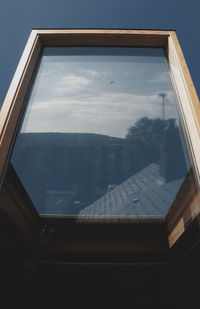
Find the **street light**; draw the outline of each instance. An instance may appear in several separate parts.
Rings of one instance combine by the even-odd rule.
[[[164,100],[165,96],[166,98],[166,93],[160,93],[158,96],[163,98],[162,103],[162,108],[163,120],[165,120],[165,113]]]

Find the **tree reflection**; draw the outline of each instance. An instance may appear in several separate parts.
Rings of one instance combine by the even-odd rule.
[[[152,119],[145,117],[143,117],[136,122],[135,125],[129,128],[127,136],[126,136],[128,144],[132,145],[132,156],[135,163],[132,172],[135,173],[139,170],[143,168],[147,165],[152,162],[158,163],[160,159],[160,148],[163,137],[163,134],[166,123],[160,119]]]
[[[171,119],[163,120],[159,118],[155,119],[151,119],[146,117],[143,117],[136,122],[134,126],[133,126],[128,129],[128,133],[126,137],[128,142],[132,147],[132,155],[134,159],[135,163],[133,172],[136,172],[152,162],[156,163],[160,165],[160,175],[164,178],[166,182],[181,178],[185,175],[187,170],[186,163],[183,150],[181,143],[180,133],[178,128],[176,125],[175,119]]]

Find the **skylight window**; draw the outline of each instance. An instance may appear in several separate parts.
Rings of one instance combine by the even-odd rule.
[[[0,210],[17,228],[23,237],[34,246],[38,241],[38,235],[43,235],[42,243],[47,243],[46,235],[55,233],[47,251],[54,253],[60,250],[67,252],[75,251],[130,252],[166,252],[193,229],[196,234],[196,223],[200,217],[199,189],[200,179],[200,115],[199,100],[197,96],[175,32],[166,30],[150,30],[56,29],[38,29],[32,31],[16,72],[1,110],[0,119],[1,141],[0,171],[1,179]]]
[[[175,95],[172,86],[165,54],[163,48],[113,47],[50,47],[44,49],[37,72],[27,102],[27,108],[17,138],[11,161],[21,181],[37,210],[41,214],[48,214],[91,217],[96,216],[153,216],[162,217],[166,214],[176,197],[192,164],[189,158],[177,106]]]

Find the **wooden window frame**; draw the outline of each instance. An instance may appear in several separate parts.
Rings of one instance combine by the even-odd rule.
[[[7,172],[7,164],[9,155],[15,135],[20,116],[33,74],[40,58],[43,47],[48,46],[116,46],[161,47],[165,49],[168,56],[170,70],[173,82],[174,90],[178,99],[180,112],[183,119],[185,130],[194,164],[194,173],[199,187],[200,183],[200,104],[189,71],[176,35],[175,30],[138,30],[96,29],[34,29],[31,33],[12,81],[0,113],[0,178],[2,182],[6,173],[11,175],[4,191],[4,201],[12,195],[21,202],[15,204],[8,210],[5,202],[0,201],[0,210],[8,216],[18,227],[31,243],[34,237],[33,226],[49,226],[54,226],[58,232],[51,242],[46,252],[78,252],[130,252],[144,252],[148,253],[163,252],[168,254],[169,248],[174,248],[180,239],[184,238],[194,222],[199,226],[200,216],[199,194],[188,193],[192,203],[175,203],[168,213],[165,222],[157,221],[136,222],[131,225],[119,224],[117,228],[112,224],[106,226],[96,225],[92,225],[92,229],[82,225],[76,227],[71,239],[60,236],[73,230],[73,225],[69,220],[66,228],[66,221],[62,218],[43,216],[39,217],[25,192],[22,188],[19,190],[13,187],[14,180],[16,176],[12,171]],[[99,243],[93,240],[87,241],[87,237],[95,229],[101,235]],[[108,240],[107,232],[116,235],[116,229],[120,230],[120,237]],[[126,236],[131,235],[129,240],[125,241],[122,236],[124,229],[127,230]],[[81,233],[87,236],[83,239],[79,237]],[[102,230],[107,231],[102,238]]]

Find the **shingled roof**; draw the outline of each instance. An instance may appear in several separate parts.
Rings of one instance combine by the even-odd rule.
[[[170,207],[183,181],[183,179],[176,180],[166,183],[160,178],[160,174],[159,165],[152,163],[136,174],[132,176],[96,201],[84,209],[80,211],[79,215],[82,216],[119,216],[164,216]]]

